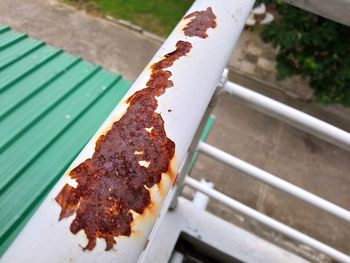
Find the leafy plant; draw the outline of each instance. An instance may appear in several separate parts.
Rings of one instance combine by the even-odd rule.
[[[263,40],[267,42],[271,42],[273,46],[277,48],[278,53],[276,58],[277,62],[277,66],[278,78],[283,78],[295,74],[299,74],[309,79],[310,85],[314,90],[316,99],[322,103],[337,103],[350,106],[350,28],[286,4],[275,1],[275,5],[280,15],[280,19],[264,27],[261,34]]]

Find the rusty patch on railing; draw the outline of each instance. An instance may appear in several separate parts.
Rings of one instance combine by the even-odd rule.
[[[151,66],[151,74],[145,88],[134,93],[127,101],[129,105],[124,115],[112,125],[111,129],[97,140],[94,154],[75,168],[69,173],[70,177],[75,180],[77,184],[75,188],[66,183],[55,200],[61,207],[60,220],[75,213],[75,217],[70,227],[70,231],[75,234],[84,229],[89,242],[84,249],[91,250],[95,247],[97,238],[103,238],[106,242],[106,250],[110,250],[116,242],[114,237],[131,235],[131,224],[134,220],[131,211],[141,214],[151,205],[151,201],[149,188],[160,183],[162,174],[170,171],[170,162],[175,152],[175,143],[167,137],[164,127],[164,122],[160,114],[155,112],[158,105],[156,97],[163,95],[165,90],[173,86],[173,82],[169,79],[172,75],[171,71],[163,70],[173,65],[178,58],[187,55],[193,46],[188,42],[178,40],[175,50],[156,63]]]
[[[214,13],[213,12],[211,7],[209,7],[205,10],[201,11],[196,11],[184,17],[184,19],[187,19],[192,18],[192,20],[185,26],[183,30],[185,35],[190,37],[195,36],[202,38],[207,38],[208,36],[206,32],[208,28],[215,28],[217,24],[216,21],[216,17]]]

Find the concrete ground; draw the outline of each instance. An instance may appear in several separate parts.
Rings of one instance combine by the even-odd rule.
[[[149,60],[159,47],[161,43],[148,39],[137,33],[109,21],[93,17],[82,11],[78,11],[74,8],[60,3],[54,0],[30,0],[26,1],[16,0],[0,0],[0,24],[6,24],[11,26],[15,30],[28,33],[32,37],[41,39],[54,46],[63,48],[66,52],[80,56],[86,60],[100,65],[114,72],[120,72],[126,79],[131,81],[135,80]]]
[[[316,138],[248,108],[233,98],[227,96],[221,96],[214,111],[217,120],[209,137],[208,142],[238,157],[350,210],[350,154]],[[101,65],[109,70],[121,72],[126,79],[133,81],[138,75],[161,44],[140,34],[103,19],[94,17],[52,0],[0,0],[0,24],[8,24],[15,30],[28,33],[32,37],[41,39],[57,47],[61,47],[71,54],[78,55],[87,60]],[[260,183],[205,156],[200,156],[193,173],[196,178],[206,178],[214,181],[217,189],[258,210],[350,254],[350,237],[349,224],[326,214],[289,196]],[[344,129],[350,131],[350,117],[347,111],[338,112],[293,99],[261,82],[233,71],[229,77],[239,83],[291,105]],[[210,210],[229,220],[290,249],[295,250],[307,257],[316,255],[303,245],[295,244],[266,228],[231,211],[220,204],[211,201]],[[327,259],[317,254],[313,261],[324,261]],[[242,49],[242,40],[238,45]]]

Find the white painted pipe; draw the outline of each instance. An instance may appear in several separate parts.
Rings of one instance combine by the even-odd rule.
[[[196,193],[193,199],[193,205],[197,208],[201,210],[206,210],[209,201],[209,197],[206,195],[200,192],[196,192]],[[214,186],[213,182],[208,181],[204,179],[201,179],[200,183],[205,185],[210,188],[214,188]]]
[[[350,133],[347,132],[318,119],[293,108],[246,88],[231,82],[227,82],[224,88],[225,90],[251,107],[261,112],[278,119],[311,134],[348,151],[350,151]]]
[[[330,256],[331,257],[341,262],[350,262],[350,257],[347,255],[333,248],[298,231],[271,218],[241,203],[213,189],[209,188],[197,181],[189,177],[185,177],[185,184],[196,190],[200,191],[206,194],[210,197],[247,216],[273,229],[278,231],[283,234],[294,239]]]
[[[178,171],[196,132],[202,118],[215,91],[233,48],[237,41],[253,5],[254,0],[241,0],[237,1],[225,0],[198,0],[193,3],[186,16],[182,19],[157,52],[121,101],[109,116],[49,194],[23,230],[2,257],[2,262],[44,262],[57,263],[69,261],[80,262],[117,262],[122,263],[137,262],[147,243],[148,238],[160,214],[168,208],[163,205],[172,186],[175,175]],[[175,148],[174,156],[169,164],[169,172],[162,174],[160,182],[155,185],[147,187],[152,204],[145,208],[142,215],[133,210],[130,236],[115,235],[109,238],[110,245],[113,238],[116,243],[111,250],[106,252],[106,240],[92,231],[97,240],[96,246],[90,251],[85,251],[81,248],[87,245],[88,239],[84,230],[74,234],[70,231],[70,226],[77,214],[72,210],[72,215],[59,221],[60,207],[55,199],[66,184],[76,187],[77,183],[70,176],[70,171],[86,160],[92,158],[97,141],[110,130],[113,124],[125,115],[135,94],[142,97],[146,94],[156,97],[158,107],[156,111],[164,122],[164,131],[167,137],[174,142]],[[143,101],[138,111],[141,115],[140,120],[144,119],[142,112],[149,112],[151,107]],[[127,127],[130,137],[138,136],[134,124]],[[151,90],[149,86],[156,87],[159,93]],[[30,249],[27,248],[30,240]],[[131,194],[126,191],[125,195]],[[163,92],[160,87],[164,88]]]
[[[244,173],[269,185],[285,192],[293,196],[310,204],[336,216],[346,221],[350,222],[350,211],[349,211],[334,204],[311,193],[305,190],[279,178],[269,173],[250,164],[231,155],[204,142],[199,142],[198,148],[200,152],[201,152],[230,166]]]

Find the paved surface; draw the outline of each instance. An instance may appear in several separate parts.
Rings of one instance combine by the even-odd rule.
[[[222,96],[214,112],[218,117],[208,141],[218,147],[304,188],[350,210],[350,154],[316,138],[248,108],[229,96]],[[119,71],[129,80],[134,80],[161,44],[106,20],[87,15],[83,12],[51,0],[1,0],[0,5],[0,23],[9,25],[16,30],[29,33],[33,37],[44,40],[57,47],[63,47],[66,51],[103,66],[113,71]],[[215,181],[216,188],[255,208],[350,254],[350,241],[349,224],[327,215],[284,194],[245,176],[202,155],[197,164],[193,175],[198,178],[203,177]],[[350,131],[349,113],[345,110],[334,114],[334,108],[324,109],[311,104],[298,101],[280,92],[266,88],[264,84],[234,73],[231,78],[238,82],[303,110]],[[306,246],[292,244],[286,239],[232,212],[221,205],[211,202],[210,209],[228,219],[280,244],[303,253],[313,255]],[[260,53],[258,60],[250,56],[256,62],[254,71],[262,65],[272,68],[265,60],[259,63]],[[252,45],[248,48],[240,62],[247,61],[246,56],[250,52],[257,52]],[[243,50],[247,40],[243,36],[237,49]],[[231,63],[232,68],[242,73],[241,66],[236,67]],[[326,260],[318,255],[318,261]],[[239,60],[239,55],[235,55],[234,59]]]
[[[82,11],[77,11],[72,7],[57,2],[52,0],[31,0],[27,1],[17,0],[0,0],[0,23],[9,25],[15,30],[28,33],[31,37],[41,39],[57,47],[61,47],[71,54],[80,56],[86,60],[101,65],[106,68],[115,72],[118,71],[128,80],[134,81],[160,45],[158,42],[152,41],[135,32],[126,29],[106,20],[93,17]]]
[[[262,41],[259,35],[259,32],[252,32],[246,29],[242,35],[241,34],[240,40],[231,57],[229,64],[230,69],[235,70],[245,75],[265,81],[275,88],[279,89],[293,97],[308,101],[312,100],[313,92],[309,87],[307,81],[298,76],[294,76],[281,81],[276,81],[276,63],[275,59],[276,51],[271,45]]]

